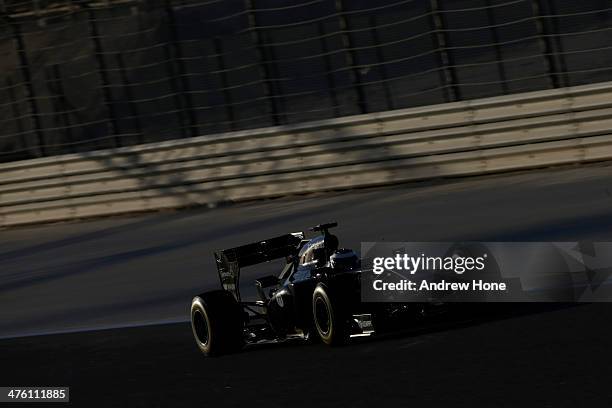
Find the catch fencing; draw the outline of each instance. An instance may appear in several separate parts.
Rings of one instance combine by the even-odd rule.
[[[145,0],[0,0],[0,162],[7,162],[204,136],[222,144],[223,133],[274,126],[281,127],[306,122],[539,90],[555,89],[612,80],[612,4],[607,0]]]

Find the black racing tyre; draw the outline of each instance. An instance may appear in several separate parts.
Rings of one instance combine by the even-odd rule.
[[[198,348],[207,356],[216,356],[237,351],[243,346],[244,342],[242,329],[243,325],[240,306],[231,293],[223,290],[217,290],[198,295],[193,298],[191,306],[191,324],[194,337]]]
[[[347,314],[344,309],[341,299],[335,297],[326,285],[319,283],[313,292],[312,304],[313,310],[314,329],[323,343],[334,346],[347,344],[350,334],[350,327]]]

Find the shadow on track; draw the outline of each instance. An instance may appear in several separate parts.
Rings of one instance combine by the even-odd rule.
[[[70,386],[74,406],[97,406],[164,407],[169,406],[250,407],[290,406],[355,407],[420,405],[437,406],[487,406],[491,407],[570,406],[576,403],[578,396],[591,407],[605,406],[611,395],[606,384],[612,359],[608,350],[612,306],[608,304],[563,305],[559,304],[521,305],[517,307],[507,305],[469,320],[450,318],[402,333],[361,340],[347,347],[329,348],[321,344],[300,345],[288,343],[251,347],[244,352],[217,358],[204,358],[193,344],[189,323],[6,340],[1,342],[0,364],[14,368],[0,373],[2,384],[57,385]]]

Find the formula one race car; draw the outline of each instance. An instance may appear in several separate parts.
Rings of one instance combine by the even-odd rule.
[[[414,306],[406,304],[365,304],[360,302],[360,285],[361,273],[359,256],[353,250],[340,248],[338,238],[328,231],[338,223],[327,223],[310,229],[321,234],[311,239],[306,239],[303,232],[292,233],[238,247],[215,252],[216,263],[222,289],[206,292],[194,297],[191,307],[191,320],[193,333],[199,349],[206,355],[217,355],[237,351],[246,344],[291,339],[319,340],[328,345],[338,345],[346,343],[350,337],[372,335],[376,324],[377,332],[400,318],[409,317],[414,313]],[[240,269],[246,267],[281,258],[286,258],[286,264],[278,275],[264,276],[254,281],[259,299],[255,301],[242,301],[239,289]]]

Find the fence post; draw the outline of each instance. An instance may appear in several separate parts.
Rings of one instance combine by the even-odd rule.
[[[387,101],[387,108],[391,110],[395,109],[392,95],[391,91],[389,87],[389,80],[386,66],[383,62],[385,61],[377,28],[376,15],[371,15],[369,19],[369,23],[371,31],[372,36],[374,41],[377,59],[380,63],[378,67],[380,68],[381,76],[383,80],[383,87]]]
[[[318,22],[318,31],[321,42],[322,49],[324,54],[325,68],[327,71],[326,75],[329,89],[330,96],[332,101],[334,117],[340,117],[340,109],[335,80],[331,59],[329,54],[330,52],[325,36],[326,33],[323,22]]]
[[[360,113],[364,114],[368,112],[366,94],[363,85],[361,70],[356,67],[357,61],[356,52],[355,54],[354,45],[350,34],[351,28],[348,20],[344,14],[344,7],[343,0],[336,0],[335,2],[336,10],[338,15],[343,41],[347,49],[347,64],[351,69],[354,78],[355,86],[358,98],[358,102],[357,102]]]
[[[446,34],[444,20],[439,10],[438,0],[430,0],[431,23],[434,29],[433,34],[434,45],[437,49],[438,63],[440,67],[439,73],[441,83],[445,90],[446,98],[446,102],[453,102],[461,99],[461,95],[457,78],[455,64],[451,54],[446,49],[448,42],[448,37]]]
[[[169,25],[168,29],[169,37],[169,44],[166,48],[168,56],[172,87],[176,95],[175,100],[180,110],[179,117],[181,121],[181,126],[186,137],[198,136],[198,128],[196,118],[194,113],[192,97],[189,93],[189,82],[184,68],[181,48],[178,39],[177,24],[174,14],[174,10],[170,0],[165,0],[165,7]]]
[[[213,38],[214,49],[217,59],[217,65],[219,68],[219,73],[221,81],[222,90],[224,98],[226,111],[229,122],[230,130],[235,130],[236,128],[233,100],[229,87],[229,83],[227,73],[227,69],[223,55],[223,48],[222,41],[218,36]]]
[[[20,134],[22,143],[25,148],[28,148],[28,152],[30,150],[27,141],[25,137],[25,130],[23,126],[21,115],[19,111],[17,99],[14,89],[15,85],[10,78],[6,78],[5,82],[7,89],[10,102],[11,106],[11,110],[16,124],[18,133]]]
[[[501,49],[500,41],[495,14],[493,10],[491,0],[486,0],[486,8],[488,20],[490,23],[497,63],[498,68],[501,81],[501,85],[503,94],[508,94],[509,89],[508,86],[507,77],[503,60],[503,57]]]
[[[64,131],[67,137],[69,147],[68,150],[73,153],[75,152],[74,140],[71,128],[69,115],[66,110],[68,105],[65,96],[65,92],[61,80],[61,75],[58,64],[54,64],[45,68],[45,73],[47,86],[51,94],[51,102],[55,115],[64,126]]]
[[[544,44],[544,51],[545,57],[548,62],[549,69],[549,73],[553,87],[557,88],[569,86],[570,82],[567,73],[567,69],[563,55],[562,56],[563,48],[561,42],[558,36],[558,23],[552,23],[546,20],[542,15],[542,3],[548,5],[548,14],[554,14],[555,9],[553,3],[548,0],[533,0],[532,5],[533,13],[536,18],[536,24],[540,37]]]
[[[102,39],[95,18],[95,14],[91,6],[87,5],[88,9],[87,13],[89,18],[90,33],[94,46],[95,54],[102,85],[102,90],[105,104],[108,110],[109,118],[108,126],[110,134],[115,136],[112,139],[115,147],[119,147],[122,145],[119,135],[120,131],[117,118],[117,115],[110,87],[110,82],[108,78],[108,74],[104,51],[102,44]]]
[[[132,92],[132,86],[127,76],[125,63],[122,52],[116,53],[118,66],[120,71],[120,75],[126,95],[128,99],[128,104],[130,111],[130,115],[132,118],[139,136],[139,143],[144,143],[145,139],[140,118],[137,107],[134,101],[134,96]]]
[[[28,103],[31,116],[34,126],[34,133],[36,137],[38,145],[38,156],[46,156],[46,151],[43,132],[41,126],[38,107],[37,105],[32,82],[31,67],[26,50],[22,32],[18,22],[13,20],[9,20],[12,26],[15,39],[17,46],[17,52],[20,65],[20,69],[26,89],[27,94],[26,99]]]
[[[266,51],[267,47],[262,38],[262,36],[258,31],[258,25],[257,20],[253,11],[253,0],[245,0],[245,8],[248,17],[249,27],[253,41],[254,42],[258,53],[267,94],[269,98],[273,117],[272,123],[275,125],[279,125],[282,123],[280,115],[281,115],[281,101],[279,100],[282,96],[280,91],[273,81],[272,74],[272,66],[275,62],[270,57]]]
[[[559,19],[558,17],[553,17],[549,19],[552,27],[552,31],[553,37],[555,41],[556,49],[555,55],[558,61],[558,65],[559,67],[562,80],[562,86],[566,87],[571,86],[571,83],[564,54],[564,48],[561,39],[559,35],[560,32]],[[553,0],[548,0],[548,4],[551,15],[557,15],[555,4]]]

